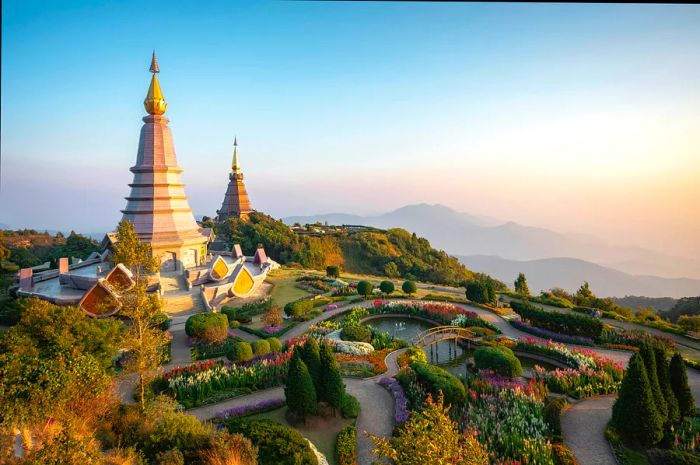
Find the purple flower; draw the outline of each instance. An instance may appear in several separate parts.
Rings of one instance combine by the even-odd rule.
[[[511,325],[525,332],[547,339],[571,344],[588,345],[594,345],[593,339],[581,336],[567,335],[534,326],[526,322],[518,320],[509,320]]]
[[[285,400],[282,398],[277,398],[275,399],[270,399],[261,401],[257,403],[234,407],[219,412],[214,416],[219,419],[224,419],[232,417],[237,417],[245,415],[249,415],[257,412],[275,409],[281,407],[285,404]]]
[[[262,331],[268,334],[274,334],[281,330],[282,328],[282,326],[267,326],[262,329]]]
[[[391,392],[394,399],[395,410],[394,419],[396,423],[403,423],[408,420],[409,416],[408,401],[401,385],[393,378],[385,377],[380,379],[379,384],[387,388]]]

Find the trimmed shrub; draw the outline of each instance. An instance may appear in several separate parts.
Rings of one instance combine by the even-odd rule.
[[[258,447],[258,465],[318,465],[318,461],[308,442],[298,431],[271,420],[260,419],[256,420],[247,420],[233,419],[224,423],[229,432],[241,434],[250,439],[254,446]]]
[[[663,422],[654,405],[654,400],[651,388],[642,357],[637,352],[631,358],[612,412],[612,423],[619,434],[628,444],[636,444],[647,447],[651,446],[659,442],[663,436]]]
[[[640,348],[639,352],[644,362],[652,393],[654,400],[654,404],[663,422],[666,423],[668,419],[668,406],[662,393],[657,373],[657,363],[654,350],[650,344],[645,344]]]
[[[666,358],[666,354],[664,349],[660,347],[654,347],[654,351],[656,363],[657,376],[662,394],[668,409],[668,422],[673,424],[680,422],[680,412],[678,402],[673,392],[670,381],[670,370],[668,361]]]
[[[324,401],[335,410],[341,407],[344,399],[346,397],[345,388],[338,365],[330,345],[324,342],[320,348],[320,370],[318,396],[318,400]]]
[[[292,317],[299,317],[307,313],[313,309],[313,301],[309,299],[302,299],[287,303],[284,308],[285,314]]]
[[[380,283],[379,287],[380,291],[384,294],[390,294],[394,292],[395,288],[395,287],[392,281],[385,280]]]
[[[285,389],[285,397],[289,412],[304,420],[308,415],[317,413],[317,397],[316,392],[312,378],[305,363],[303,362],[300,350],[296,347],[289,365]]]
[[[407,294],[411,295],[417,292],[417,286],[415,282],[413,281],[407,280],[409,281],[405,281],[402,285],[402,291]]]
[[[465,294],[468,300],[478,303],[484,304],[493,302],[495,299],[495,292],[491,286],[487,283],[478,281],[474,281],[467,284]]]
[[[338,278],[340,275],[340,270],[339,266],[335,265],[331,265],[326,267],[326,275],[330,278]]]
[[[278,352],[282,350],[283,346],[279,339],[272,337],[266,339],[269,345],[271,353],[272,352]]]
[[[554,465],[579,465],[570,449],[562,444],[552,444],[552,454],[554,461]]]
[[[342,339],[347,341],[370,342],[372,338],[371,329],[365,326],[359,325],[351,325],[344,327],[340,335]]]
[[[345,393],[341,402],[341,406],[340,407],[343,418],[357,418],[360,412],[360,405],[357,399],[353,396],[347,393]]]
[[[566,397],[554,397],[547,401],[544,408],[544,418],[548,425],[549,425],[553,435],[553,439],[557,442],[562,442],[561,417],[562,411],[570,404]]]
[[[163,331],[167,331],[169,329],[171,322],[170,318],[165,312],[159,311],[153,316],[152,321],[153,324]]]
[[[530,322],[535,326],[549,330],[565,334],[587,337],[593,339],[599,339],[603,330],[603,324],[600,320],[581,315],[565,313],[551,312],[525,302],[513,301],[510,306],[521,318]]]
[[[234,344],[231,350],[227,354],[227,358],[235,362],[244,362],[252,360],[253,356],[253,350],[251,344],[245,341],[241,341]]]
[[[352,423],[340,431],[337,437],[335,449],[336,462],[340,465],[356,465],[356,426]]]
[[[357,287],[357,292],[361,295],[366,297],[373,293],[374,287],[370,282],[366,280],[363,280],[358,282]]]
[[[321,374],[320,349],[315,338],[309,336],[303,345],[297,346],[296,350],[300,351],[302,359],[306,365],[313,382],[316,393],[318,394],[321,388],[320,382]]]
[[[692,416],[695,412],[695,401],[691,390],[688,383],[686,368],[680,353],[676,352],[672,358],[670,364],[670,382],[672,390],[677,400],[681,417],[687,417]]]
[[[505,376],[510,378],[517,377],[522,375],[522,367],[520,361],[509,348],[502,346],[491,346],[487,347],[480,347],[474,353],[475,364],[477,369],[482,370],[491,370],[500,375]]]
[[[256,340],[251,344],[253,352],[256,357],[261,357],[270,353],[270,343],[266,340]]]
[[[455,405],[465,397],[466,393],[464,386],[460,380],[448,372],[436,366],[417,362],[413,362],[410,366],[415,373],[419,382],[425,387],[428,392],[432,393],[434,398],[437,398],[439,392],[443,393],[446,404]]]
[[[187,320],[185,326],[185,331],[188,336],[199,339],[202,339],[212,343],[220,342],[226,339],[228,335],[228,320],[227,316],[221,313],[201,313],[190,316]]]

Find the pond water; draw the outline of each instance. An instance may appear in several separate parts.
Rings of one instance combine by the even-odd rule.
[[[454,375],[464,375],[467,369],[466,362],[472,358],[473,350],[463,348],[453,342],[444,341],[437,344],[437,348],[433,347],[432,349],[424,348],[428,359],[431,363],[439,365]],[[383,317],[367,321],[367,324],[378,331],[387,332],[395,338],[401,339],[410,344],[417,335],[434,326],[426,322],[416,319],[401,317]],[[524,370],[531,370],[535,364],[552,371],[557,367],[550,364],[525,357],[518,357]]]

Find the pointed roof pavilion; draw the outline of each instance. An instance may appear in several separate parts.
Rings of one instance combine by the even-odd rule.
[[[163,116],[167,106],[157,76],[160,71],[154,50],[150,67],[152,77],[144,103],[148,115],[143,118],[144,124],[141,129],[136,164],[129,169],[134,175],[126,207],[122,212],[123,218],[132,222],[141,241],[150,243],[154,256],[160,256],[163,270],[174,270],[199,265],[205,257],[208,238],[204,236],[192,213],[181,178],[182,169],[178,166],[168,119]]]
[[[253,212],[244,182],[243,183],[244,176],[240,166],[237,151],[237,138],[234,138],[234,145],[232,167],[229,176],[229,183],[222,203],[222,207],[217,211],[217,219],[220,221],[230,218],[235,218],[246,219],[249,213]]]

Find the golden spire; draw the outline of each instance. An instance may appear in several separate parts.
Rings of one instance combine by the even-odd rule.
[[[234,150],[233,154],[232,171],[235,175],[241,173],[241,169],[239,164],[237,152],[237,139],[238,138],[234,137]]]
[[[167,106],[160,87],[156,74],[159,73],[159,68],[156,57],[154,50],[149,71],[153,73],[151,81],[147,95],[144,101],[144,106],[147,112],[152,115],[160,115],[164,114]]]

